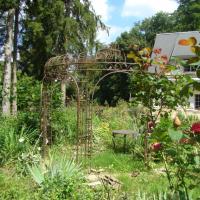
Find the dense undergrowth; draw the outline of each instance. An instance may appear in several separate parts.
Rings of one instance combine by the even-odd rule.
[[[17,118],[7,117],[0,117],[0,189],[1,187],[0,199],[77,199],[85,200],[122,199],[136,199],[140,200],[161,199],[187,199],[178,193],[171,194],[167,175],[164,168],[164,163],[159,152],[149,152],[149,161],[147,166],[144,162],[144,155],[143,134],[145,127],[142,123],[142,118],[145,111],[142,107],[129,107],[127,103],[121,102],[117,107],[108,107],[94,106],[93,127],[94,134],[93,143],[93,155],[91,161],[91,167],[97,170],[102,170],[117,178],[121,183],[121,187],[119,191],[106,188],[104,186],[94,189],[88,186],[85,177],[87,173],[87,166],[75,163],[73,159],[73,150],[76,139],[76,107],[72,105],[66,109],[58,108],[52,110],[52,130],[54,145],[51,147],[48,159],[42,161],[41,154],[41,137],[39,127],[39,112],[23,112],[19,113]],[[127,150],[125,154],[123,151],[123,138],[116,137],[116,148],[113,150],[112,137],[112,129],[129,129],[133,130],[139,134],[138,138],[127,137]],[[192,187],[188,188],[188,192],[191,200],[200,198],[198,181],[193,181],[194,177],[187,176],[184,180]],[[154,130],[155,133],[166,134],[167,129],[174,126],[170,118],[161,118],[159,123]],[[185,130],[189,128],[190,124],[198,119],[194,117],[187,117],[180,115],[182,122],[181,129]],[[173,170],[177,168],[177,163],[169,163],[169,168],[172,177],[175,175]],[[199,169],[199,165],[195,166],[195,170]],[[182,156],[188,156],[188,153],[181,155]],[[199,174],[198,170],[196,172],[197,178]],[[191,162],[187,165],[193,166]],[[177,182],[174,177],[174,184]],[[149,140],[149,143],[154,141]]]

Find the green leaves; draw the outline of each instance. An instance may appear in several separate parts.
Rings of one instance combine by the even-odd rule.
[[[131,78],[131,83],[132,87],[131,89],[133,92],[133,98],[134,102],[142,103],[144,106],[153,111],[156,105],[158,107],[155,109],[159,109],[160,107],[165,108],[172,109],[179,105],[186,105],[187,103],[187,99],[190,95],[190,90],[189,86],[187,86],[190,81],[187,77],[183,76],[178,76],[175,81],[169,80],[167,76],[164,75],[160,76],[155,74],[141,73],[135,73]]]
[[[37,166],[38,165],[30,166],[29,165],[27,166],[29,171],[32,176],[33,180],[39,185],[41,185],[45,180],[44,171],[41,167]]]
[[[32,75],[38,78],[42,78],[43,74],[43,67],[46,61],[51,57],[56,55],[70,53],[78,55],[81,52],[88,52],[92,51],[95,46],[96,38],[96,33],[98,29],[106,29],[106,26],[101,22],[100,17],[96,15],[91,6],[90,2],[87,0],[80,1],[80,0],[71,1],[55,0],[47,1],[41,0],[39,1],[28,1],[25,3],[25,7],[23,19],[23,27],[22,44],[20,50],[20,60],[22,67],[27,74]]]
[[[182,137],[183,139],[183,135],[182,131],[178,130],[170,129],[168,129],[168,133],[172,141],[176,141],[177,143]]]

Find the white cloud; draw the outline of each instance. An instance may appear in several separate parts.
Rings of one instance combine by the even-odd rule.
[[[111,25],[107,25],[107,24],[112,17],[112,13],[115,9],[114,5],[110,5],[109,2],[109,0],[91,0],[91,3],[97,15],[100,15],[102,20],[109,28],[109,36],[107,32],[108,31],[105,31],[99,30],[97,34],[97,39],[101,42],[107,44],[108,44],[115,40],[115,39],[121,32],[125,31],[125,28],[123,28]]]
[[[105,31],[99,31],[97,34],[97,39],[101,42],[105,44],[108,44],[114,41],[122,32],[129,31],[130,27],[123,27],[113,26],[109,26],[109,36],[108,33]]]
[[[100,15],[102,20],[105,22],[108,21],[111,15],[111,13],[113,9],[112,5],[111,7],[110,5],[109,7],[108,0],[91,0],[91,3],[97,15]]]
[[[123,17],[127,17],[131,16],[136,17],[142,19],[146,17],[149,17],[160,11],[167,12],[172,12],[177,9],[178,5],[175,0],[125,0],[122,10],[122,15]]]

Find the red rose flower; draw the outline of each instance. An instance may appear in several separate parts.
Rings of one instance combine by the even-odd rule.
[[[151,146],[152,150],[157,151],[159,151],[160,150],[162,146],[161,143],[157,142],[153,143]]]
[[[200,122],[195,122],[197,123],[192,124],[191,131],[195,134],[200,134]]]

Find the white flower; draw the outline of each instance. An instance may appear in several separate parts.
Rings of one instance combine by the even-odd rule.
[[[22,143],[23,143],[25,139],[26,138],[22,137],[20,139],[19,137],[19,142]]]
[[[46,143],[47,145],[49,141],[47,140],[49,139],[46,139]]]
[[[39,150],[37,151],[41,151],[41,147],[36,148]]]

